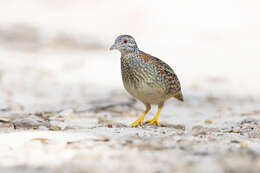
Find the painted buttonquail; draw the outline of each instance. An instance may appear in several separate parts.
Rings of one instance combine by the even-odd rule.
[[[145,116],[151,109],[151,104],[155,104],[158,105],[158,110],[156,114],[153,119],[146,122],[152,125],[152,124],[156,123],[157,126],[159,126],[158,117],[163,106],[165,101],[170,98],[174,97],[183,102],[183,95],[182,95],[180,83],[176,75],[169,65],[168,65],[161,60],[139,50],[134,38],[129,35],[119,35],[116,39],[110,50],[116,49],[121,52],[121,67],[123,83],[126,90],[133,96],[141,101],[146,107],[146,109],[139,118],[139,119],[132,123],[130,127],[135,127],[143,124],[143,120]]]

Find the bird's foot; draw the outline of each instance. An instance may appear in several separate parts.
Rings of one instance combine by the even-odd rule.
[[[149,120],[144,123],[146,124],[153,125],[155,123],[159,128],[160,125],[157,118],[153,118],[152,120]]]
[[[138,127],[136,126],[141,125],[142,127],[143,123],[143,118],[140,118],[138,119],[129,126],[132,127]]]

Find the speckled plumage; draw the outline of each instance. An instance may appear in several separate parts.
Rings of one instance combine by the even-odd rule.
[[[121,53],[121,67],[123,83],[126,90],[132,95],[139,100],[145,104],[148,111],[150,110],[150,104],[157,104],[161,109],[166,99],[174,97],[183,102],[183,98],[181,90],[181,86],[179,81],[176,75],[169,65],[165,63],[161,60],[148,54],[143,52],[144,51],[139,50],[134,38],[128,35],[120,35],[116,40],[114,44],[110,49],[118,49]],[[142,121],[136,125],[141,123],[142,125]]]

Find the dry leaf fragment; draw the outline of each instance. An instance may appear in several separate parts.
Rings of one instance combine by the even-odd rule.
[[[30,140],[35,141],[39,141],[43,144],[48,144],[49,143],[49,139],[45,138],[34,138]]]
[[[204,122],[206,123],[204,124],[212,124],[212,120],[208,119],[207,118]]]
[[[50,126],[49,129],[53,131],[60,131],[61,129],[61,127],[54,125],[55,126]]]
[[[243,148],[248,148],[248,143],[245,141],[240,141],[240,147]]]
[[[5,123],[10,123],[10,119],[9,118],[1,117],[0,118],[0,122]]]

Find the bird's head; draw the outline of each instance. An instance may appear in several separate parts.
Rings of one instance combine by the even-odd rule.
[[[112,50],[116,49],[120,51],[122,53],[130,52],[134,52],[134,51],[138,50],[138,48],[134,38],[132,36],[128,35],[121,35],[117,37],[114,43],[110,48],[110,50]]]

